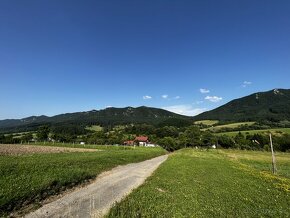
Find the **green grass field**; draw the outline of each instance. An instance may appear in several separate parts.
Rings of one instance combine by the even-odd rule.
[[[158,156],[167,153],[161,148],[127,148],[111,146],[96,146],[93,148],[106,148],[101,151],[84,153],[69,153],[47,154],[35,154],[16,156],[0,156],[0,217],[3,216],[13,209],[18,209],[32,202],[38,207],[36,203],[50,195],[53,195],[77,184],[85,182],[95,177],[102,172],[110,169],[116,166],[134,162],[138,162]],[[64,145],[68,147],[69,145]]]
[[[290,154],[278,154],[278,162],[282,161],[286,171],[279,171],[280,175],[274,176],[270,173],[269,164],[270,153],[263,152],[237,151],[199,150],[186,149],[173,153],[169,158],[146,182],[144,185],[137,189],[120,203],[116,204],[107,217],[290,217],[290,181],[289,177],[290,161]]]
[[[290,128],[278,128],[274,129],[270,129],[260,130],[255,130],[239,131],[235,131],[219,133],[215,133],[218,135],[223,135],[234,136],[240,132],[243,134],[258,134],[256,133],[263,134],[269,134],[269,132],[270,132],[275,135],[284,134],[282,133],[290,134]]]
[[[203,130],[217,131],[223,128],[230,128],[228,129],[236,128],[243,125],[247,125],[250,126],[254,124],[256,122],[241,122],[237,123],[233,123],[224,125],[220,125],[204,129]]]
[[[104,130],[102,129],[104,128],[98,125],[92,125],[94,126],[86,127],[86,129],[97,132]]]
[[[218,123],[220,121],[216,120],[203,120],[194,122],[196,124],[202,124],[210,126]]]
[[[242,151],[227,149],[229,150],[223,150],[224,154],[225,154],[232,160],[248,166],[257,170],[261,172],[270,172],[272,169],[271,158],[272,158],[270,153],[268,152],[254,151],[248,151],[244,150]],[[277,163],[277,175],[283,177],[290,179],[290,153],[277,152],[275,155]]]
[[[7,136],[12,134],[13,136],[13,138],[19,138],[26,134],[27,134],[31,133],[35,138],[36,136],[36,132],[35,131],[31,131],[29,132],[21,132],[8,134],[4,134],[4,136]]]
[[[92,149],[109,150],[130,150],[134,147],[130,146],[126,146],[120,145],[122,146],[116,145],[101,145],[87,144],[83,145],[78,143],[73,144],[69,143],[64,143],[42,142],[38,142],[34,143],[35,142],[29,144],[31,145],[40,146],[44,146],[61,147],[78,148]],[[138,149],[143,149],[140,147],[138,147]]]

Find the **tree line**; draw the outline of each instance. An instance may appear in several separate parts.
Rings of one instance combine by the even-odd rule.
[[[0,135],[0,143],[10,144],[25,143],[33,141],[37,142],[50,141],[72,143],[77,143],[84,142],[88,144],[109,145],[117,144],[121,145],[125,142],[123,141],[134,140],[135,136],[144,135],[148,136],[151,142],[161,146],[167,150],[172,151],[187,147],[212,147],[214,144],[216,147],[237,149],[260,150],[269,150],[269,137],[265,134],[247,134],[245,135],[240,132],[234,136],[229,136],[225,134],[220,135],[207,131],[202,131],[198,126],[194,125],[178,127],[174,126],[166,126],[158,127],[148,124],[131,124],[133,125],[119,126],[107,126],[98,131],[94,131],[72,125],[68,125],[53,127],[46,125],[39,127],[37,131],[32,134],[31,132],[20,134],[16,134]],[[274,148],[278,151],[290,151],[290,134],[287,134],[274,135]]]

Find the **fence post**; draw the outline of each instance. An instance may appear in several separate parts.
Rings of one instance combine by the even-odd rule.
[[[274,152],[272,140],[272,136],[270,132],[269,136],[270,138],[271,151],[272,155],[272,170],[273,174],[276,174],[277,170],[276,165],[276,160]]]

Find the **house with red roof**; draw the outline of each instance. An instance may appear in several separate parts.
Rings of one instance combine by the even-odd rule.
[[[136,136],[134,140],[129,140],[124,142],[123,144],[126,145],[131,146],[135,145],[142,146],[146,146],[150,145],[149,138],[146,136]],[[149,146],[152,147],[152,146],[153,145]]]
[[[149,145],[149,138],[146,136],[137,136],[134,141],[140,146],[147,146],[148,143]]]

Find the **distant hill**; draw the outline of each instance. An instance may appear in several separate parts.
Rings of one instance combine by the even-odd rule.
[[[145,123],[155,125],[161,124],[165,122],[169,121],[173,119],[177,122],[178,121],[188,121],[193,122],[191,117],[184,116],[177,114],[161,109],[142,106],[143,107],[132,108],[134,107],[118,108],[108,108],[101,110],[95,110],[84,112],[69,113],[58,115],[52,117],[42,116],[35,116],[29,117],[22,119],[9,119],[0,121],[0,132],[10,132],[29,131],[36,130],[40,126],[45,124],[54,126],[75,125],[82,126],[84,127],[90,125],[100,125],[104,126],[124,124],[137,123]]]
[[[286,120],[290,121],[290,89],[276,89],[269,91],[265,92],[261,92],[255,93],[245,97],[233,100],[226,104],[213,110],[200,114],[194,117],[194,120],[208,120],[231,121],[237,122],[252,121],[262,121],[266,120],[274,122],[277,122]]]
[[[206,120],[213,120],[233,122],[260,121],[265,121],[278,122],[287,120],[290,124],[290,89],[275,89],[267,92],[260,92],[241,98],[233,100],[226,104],[213,110],[201,114],[194,117],[190,117],[177,114],[161,109],[142,106],[135,108],[131,107],[121,108],[108,108],[101,110],[94,110],[85,112],[67,113],[50,117],[46,116],[33,116],[22,119],[9,119],[0,121],[0,133],[35,131],[39,126],[46,125],[54,127],[60,127],[64,128],[75,127],[83,129],[88,126],[93,125],[110,126],[126,124],[146,123],[158,126],[174,125],[177,126],[185,126],[190,125],[193,121]]]

